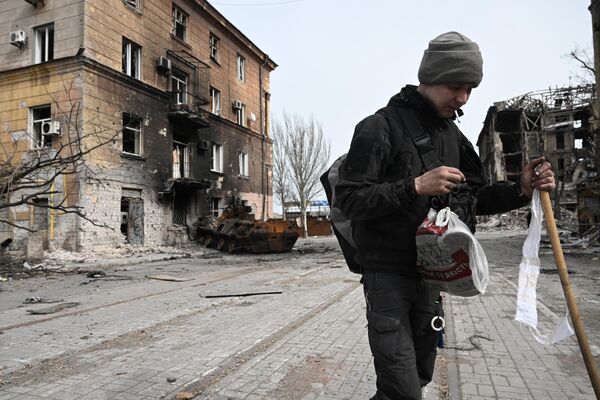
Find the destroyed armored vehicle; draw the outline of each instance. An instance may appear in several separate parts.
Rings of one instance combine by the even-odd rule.
[[[238,199],[231,201],[218,218],[210,217],[201,217],[195,225],[196,240],[208,247],[231,253],[243,251],[253,253],[286,252],[292,249],[298,237],[297,227],[294,222],[275,220],[260,221],[255,219],[251,208]]]

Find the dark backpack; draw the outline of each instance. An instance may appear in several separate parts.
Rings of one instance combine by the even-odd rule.
[[[356,246],[352,237],[352,222],[344,216],[340,208],[336,206],[334,192],[335,186],[339,180],[339,172],[347,155],[344,154],[335,161],[331,166],[320,178],[323,187],[330,206],[330,216],[332,229],[338,241],[347,264],[351,272],[362,274],[361,267],[353,260],[356,253]]]

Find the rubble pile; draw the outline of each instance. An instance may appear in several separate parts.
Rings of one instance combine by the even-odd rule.
[[[505,213],[489,216],[477,216],[477,231],[482,232],[513,231],[511,230],[527,230],[527,216],[528,210],[518,209],[520,210],[515,210]]]

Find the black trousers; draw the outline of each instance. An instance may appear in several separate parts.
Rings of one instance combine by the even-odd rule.
[[[374,359],[374,364],[377,377],[377,391],[373,399],[381,400],[422,399],[421,388],[431,381],[436,357],[437,333],[430,324],[438,309],[439,315],[443,315],[441,304],[436,307],[435,302],[440,299],[440,292],[423,284],[419,278],[366,270],[363,274],[363,285],[367,307],[368,333],[370,346]]]

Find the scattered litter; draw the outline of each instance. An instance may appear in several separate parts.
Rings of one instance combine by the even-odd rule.
[[[173,383],[177,381],[177,379],[173,377],[167,377],[167,379],[166,379],[168,383]]]
[[[36,310],[27,309],[26,312],[30,314],[50,314],[58,312],[64,309],[75,307],[79,305],[81,303],[77,302],[65,302],[52,307]]]
[[[41,263],[33,266],[31,265],[26,261],[23,264],[23,268],[30,271],[35,270],[44,270],[44,263]]]
[[[0,275],[0,282],[5,282],[9,280],[5,277],[1,277]]]
[[[179,392],[178,394],[177,392],[175,399],[178,400],[192,400],[195,396],[193,393],[189,392]]]
[[[127,374],[127,372],[117,372],[114,374],[118,376]]]
[[[181,282],[194,280],[192,279],[194,278],[188,278],[178,277],[167,275],[160,274],[158,275],[146,275],[146,278],[165,281]]]
[[[540,273],[551,274],[558,274],[558,269],[556,268],[540,268]],[[567,271],[569,275],[574,274],[576,274],[576,272],[571,270],[567,270]]]
[[[58,300],[47,299],[39,296],[35,296],[33,297],[29,297],[24,300],[23,304],[28,304],[47,303],[59,303],[63,301],[62,299]]]
[[[456,346],[446,346],[446,349],[450,349],[462,351],[466,351],[481,350],[481,345],[478,340],[476,343],[475,339],[482,339],[488,341],[495,341],[492,339],[482,335],[474,334],[475,335],[471,335],[466,339],[470,342],[471,346],[472,347]]]
[[[202,297],[209,298],[213,298],[234,297],[244,297],[260,295],[282,294],[282,292],[280,291],[271,291],[267,292],[259,292],[243,293],[233,294],[211,295],[206,295]]]

